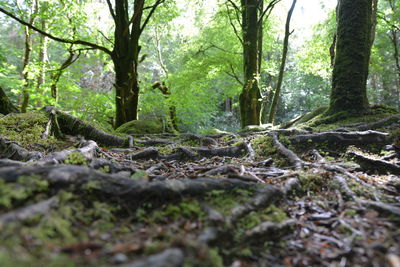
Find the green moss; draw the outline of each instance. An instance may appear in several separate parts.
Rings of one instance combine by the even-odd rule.
[[[137,120],[128,122],[122,125],[118,128],[116,130],[117,133],[121,133],[130,135],[135,134],[156,134],[163,133],[164,131],[164,123],[162,119],[157,118],[155,119]]]
[[[136,216],[137,220],[149,223],[166,223],[172,220],[189,219],[202,220],[205,218],[205,214],[197,200],[189,200],[189,199],[176,204],[171,203],[164,205],[155,210],[149,211],[144,208],[137,209]]]
[[[35,111],[27,113],[14,114],[6,116],[0,118],[0,136],[4,136],[6,138],[17,142],[21,145],[28,148],[31,144],[35,143],[43,145],[51,145],[56,143],[57,141],[54,137],[50,137],[45,140],[41,139],[42,136],[45,130],[46,125],[49,119],[46,112],[39,111]]]
[[[229,192],[221,190],[215,190],[207,194],[206,199],[207,203],[208,203],[214,208],[222,214],[227,215],[231,213],[232,208],[241,204],[246,203],[253,194],[253,192],[248,190],[239,189],[235,189]]]
[[[251,140],[251,143],[255,152],[256,152],[256,156],[258,160],[274,155],[278,152],[274,145],[273,140],[270,136],[260,136],[262,137],[258,137]]]
[[[288,219],[288,218],[285,212],[274,205],[271,205],[265,209],[257,211],[254,211],[250,213],[244,217],[240,219],[237,225],[237,226],[240,230],[240,231],[252,229],[263,222],[269,221],[272,222],[279,223]]]
[[[88,165],[88,161],[85,156],[81,153],[77,151],[70,153],[67,157],[67,159],[63,162],[66,164],[77,165],[86,166]]]
[[[190,139],[183,141],[181,144],[181,146],[190,147],[199,147],[200,145],[200,140],[197,140]]]
[[[208,261],[209,265],[208,266],[218,267],[222,267],[224,266],[223,262],[223,258],[220,256],[219,251],[217,248],[212,249],[208,250]]]
[[[323,174],[321,173],[303,172],[299,174],[299,179],[302,185],[302,189],[303,188],[310,191],[320,192],[327,184],[328,177],[323,176]]]
[[[381,120],[386,117],[399,113],[399,111],[395,108],[383,105],[375,105],[370,107],[368,111],[363,114],[358,114],[344,111],[333,114],[322,113],[321,115],[317,116],[306,123],[297,125],[298,127],[305,126],[313,127],[315,131],[324,131],[334,129],[345,126],[357,123],[368,123],[375,122]]]
[[[110,173],[110,166],[108,165],[106,165],[98,169],[100,172],[109,173]]]
[[[10,209],[14,206],[27,200],[36,201],[41,197],[39,193],[48,191],[48,182],[44,180],[37,176],[24,176],[19,178],[17,183],[5,183],[3,179],[0,179],[0,209]]]
[[[162,155],[168,155],[173,153],[174,151],[174,147],[172,146],[166,146],[158,148],[158,152]]]
[[[235,138],[233,136],[229,135],[225,135],[223,136],[219,139],[223,142],[228,142],[233,140]]]
[[[138,170],[133,174],[132,173],[131,178],[134,179],[138,179],[147,178],[149,177],[147,172],[143,170]]]

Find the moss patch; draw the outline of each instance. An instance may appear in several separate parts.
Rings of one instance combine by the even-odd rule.
[[[318,131],[322,131],[334,129],[345,126],[358,123],[370,123],[378,121],[382,119],[391,115],[397,114],[400,112],[395,108],[382,105],[376,105],[371,107],[367,112],[361,115],[354,114],[346,112],[339,112],[335,114],[331,115],[327,115],[324,113],[307,122],[302,125],[297,126],[307,126],[314,127]]]
[[[88,161],[85,156],[81,153],[76,151],[77,152],[73,152],[68,155],[66,160],[63,162],[66,164],[77,165],[86,166],[88,165]]]
[[[140,120],[132,121],[128,122],[122,125],[118,128],[116,130],[117,133],[121,133],[130,135],[135,134],[158,134],[163,133],[165,129],[163,120],[159,119],[154,119]]]
[[[54,137],[50,137],[45,140],[41,139],[42,136],[45,130],[46,125],[49,119],[46,113],[41,111],[33,111],[33,112],[17,114],[10,115],[0,118],[0,135],[5,137],[10,140],[16,141],[21,145],[28,148],[31,144],[35,143],[43,145],[51,145],[56,143],[57,141]]]

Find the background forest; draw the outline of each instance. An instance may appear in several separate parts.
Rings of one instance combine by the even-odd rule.
[[[165,1],[158,6],[140,37],[140,63],[138,67],[140,92],[139,118],[166,116],[171,105],[176,107],[179,129],[184,132],[206,132],[213,128],[231,131],[240,129],[239,95],[243,87],[243,60],[241,43],[238,37],[239,20],[230,1],[175,0]],[[110,119],[115,116],[115,105],[114,72],[111,58],[101,51],[77,44],[73,45],[54,41],[26,28],[14,20],[2,14],[0,18],[0,86],[21,109],[35,109],[47,105],[55,105],[76,116],[111,129]],[[327,106],[329,102],[332,68],[329,50],[332,45],[335,31],[335,1],[308,1],[299,1],[293,15],[288,53],[280,100],[277,108],[276,123],[280,123],[322,106]],[[105,0],[76,1],[70,0],[59,1],[47,0],[36,1],[24,0],[8,1],[1,0],[0,5],[18,17],[56,36],[68,39],[81,39],[109,48],[114,41],[113,22]],[[400,95],[399,30],[400,2],[392,0],[383,0],[379,2],[378,21],[375,41],[372,51],[368,89],[370,104],[384,104],[400,108]],[[263,119],[265,123],[277,81],[282,51],[286,14],[292,1],[278,1],[271,13],[263,22],[263,42],[260,83],[262,90],[262,100],[265,105]],[[168,98],[151,86],[158,81],[163,81],[172,94]]]

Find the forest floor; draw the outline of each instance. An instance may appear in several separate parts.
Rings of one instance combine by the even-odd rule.
[[[244,266],[400,266],[400,156],[397,147],[400,115],[394,115],[372,122],[347,125],[331,130],[306,127],[302,129],[279,129],[242,133],[225,133],[216,135],[172,134],[125,137],[105,135],[76,120],[68,123],[65,116],[49,109],[47,114],[37,112],[26,115],[9,115],[0,119],[0,207],[0,266]],[[63,137],[56,138],[49,135],[56,114]],[[84,136],[73,136],[78,131]]]

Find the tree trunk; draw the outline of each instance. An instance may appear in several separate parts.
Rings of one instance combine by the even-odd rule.
[[[290,23],[291,19],[297,0],[293,0],[292,5],[288,13],[285,28],[285,35],[284,39],[282,56],[280,69],[278,79],[277,86],[274,95],[273,100],[271,104],[268,121],[269,123],[273,123],[274,121],[280,94],[282,84],[287,55],[288,51],[289,42],[289,38],[291,34],[290,29]]]
[[[17,113],[18,111],[17,107],[12,103],[2,88],[0,86],[0,113],[4,115],[11,113]]]
[[[30,94],[29,96],[29,89],[30,85],[28,77],[29,75],[27,67],[30,61],[32,49],[32,32],[30,28],[26,26],[25,29],[25,48],[23,64],[23,82],[24,80],[23,89],[23,101],[21,107],[21,112],[24,113],[26,112],[28,106]],[[36,17],[38,8],[38,4],[37,0],[33,0],[32,2],[30,15],[29,22],[32,26]]]
[[[112,56],[116,77],[116,81],[115,85],[116,89],[116,128],[127,122],[138,119],[138,113],[139,89],[137,68],[139,52],[140,52],[139,39],[141,32],[141,27],[140,23],[142,18],[143,12],[144,1],[134,1],[134,12],[131,31],[129,31],[130,20],[129,17],[129,6],[126,0],[117,0],[115,3],[115,31],[114,35],[115,39],[115,44]]]
[[[327,114],[332,114],[340,112],[345,112],[359,114],[364,113],[368,108],[368,103],[366,87],[372,40],[372,34],[373,18],[372,20],[373,7],[372,0],[340,0],[338,10],[337,41],[336,54],[333,72],[330,106]]]
[[[259,46],[258,44],[260,40],[258,27],[259,13],[258,4],[259,6],[259,0],[242,0],[242,9],[243,45],[244,73],[244,86],[241,94],[240,95],[240,100],[241,126],[244,127],[248,125],[259,125],[261,117],[261,95],[259,85],[260,72],[259,67]]]
[[[37,79],[36,89],[38,93],[42,94],[44,92],[41,88],[42,86],[45,82],[45,77],[47,58],[47,53],[48,39],[45,35],[40,35],[40,43],[38,61],[40,65],[40,68],[39,73]],[[46,21],[43,17],[41,20],[41,29],[46,30],[47,25]],[[41,107],[42,106],[41,99],[42,98],[39,98],[37,103],[37,107]]]

